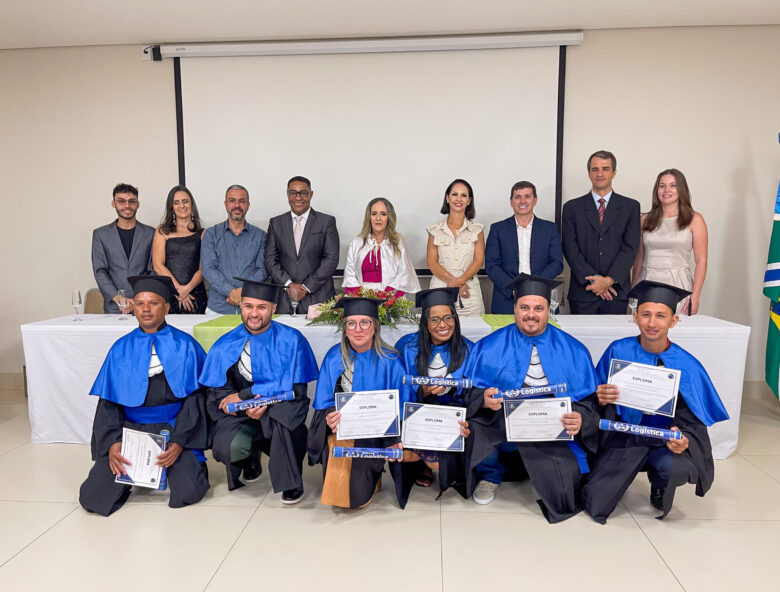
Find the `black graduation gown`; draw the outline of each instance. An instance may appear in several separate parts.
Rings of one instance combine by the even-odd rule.
[[[638,473],[646,468],[648,456],[653,449],[666,448],[666,442],[658,439],[606,431],[601,433],[601,442],[598,455],[592,464],[591,472],[583,489],[583,504],[586,511],[596,522],[604,524]],[[676,488],[686,483],[696,484],[696,495],[704,496],[714,481],[714,467],[711,445],[707,428],[693,413],[686,404],[682,396],[678,396],[677,405],[672,425],[678,427],[689,440],[688,449],[679,455],[670,452],[673,462],[671,474],[663,498],[663,512],[659,519],[663,519],[671,510]],[[605,419],[621,421],[615,405],[607,405],[603,409]]]
[[[584,476],[567,442],[535,442],[531,443],[517,443],[517,453],[501,453],[499,458],[506,468],[503,481],[516,481],[529,477],[540,498],[537,502],[549,523],[557,523],[578,513],[582,508],[580,493]],[[471,497],[479,479],[476,470],[477,465],[496,447],[506,441],[504,408],[494,411],[482,407],[484,389],[472,388],[467,396],[468,414],[471,436],[467,438],[464,462],[466,463],[466,479],[464,487],[459,490],[464,497]],[[599,420],[597,399],[594,394],[572,403],[572,410],[582,414],[582,428],[574,440],[590,455],[597,450],[599,434],[598,425]]]
[[[208,448],[208,423],[204,406],[205,397],[202,388],[181,399],[176,398],[170,388],[163,372],[150,378],[144,408],[181,402],[182,407],[176,418],[175,427],[167,423],[139,424],[126,420],[124,406],[101,398],[97,405],[91,441],[91,453],[95,463],[80,488],[80,503],[88,511],[107,516],[119,509],[127,500],[131,491],[131,485],[116,483],[108,461],[109,448],[114,444],[122,441],[122,427],[158,434],[163,430],[169,430],[171,443],[179,444],[184,449],[176,461],[167,470],[167,480],[170,493],[169,506],[175,508],[193,504],[201,500],[209,488],[208,475],[205,462],[199,461],[192,449],[201,450]]]
[[[294,400],[270,405],[259,421],[251,419],[243,411],[234,416],[225,413],[219,409],[219,402],[229,394],[238,393],[242,400],[255,398],[251,391],[252,384],[239,373],[237,361],[226,373],[226,383],[222,387],[208,389],[207,410],[213,422],[212,452],[215,459],[226,464],[228,488],[232,490],[245,486],[240,477],[245,461],[230,463],[230,444],[243,426],[248,426],[255,430],[255,446],[269,456],[268,468],[273,489],[275,493],[304,487],[301,475],[303,458],[305,454],[307,430],[305,422],[309,406],[308,385],[304,383],[293,384]]]

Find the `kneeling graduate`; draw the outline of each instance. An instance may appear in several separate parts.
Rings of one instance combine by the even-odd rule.
[[[268,467],[274,492],[282,492],[282,503],[293,504],[303,500],[302,462],[306,451],[307,430],[305,424],[309,403],[307,392],[309,382],[317,379],[318,369],[311,347],[300,331],[272,320],[281,286],[235,278],[243,282],[241,297],[241,316],[243,323],[219,339],[210,349],[200,379],[209,389],[207,400],[208,413],[214,422],[212,447],[214,458],[226,465],[228,488],[232,490],[259,479],[261,474],[260,453],[265,452],[269,457]],[[291,400],[235,412],[230,410],[236,403],[276,395],[287,395]]]
[[[196,503],[202,499],[209,487],[205,458],[201,450],[208,446],[208,422],[204,405],[204,394],[197,379],[205,358],[204,350],[191,336],[165,323],[165,316],[169,309],[169,301],[177,293],[171,279],[163,276],[135,276],[128,279],[134,291],[134,312],[140,326],[114,343],[89,394],[99,397],[94,421],[91,445],[94,464],[80,491],[80,503],[86,510],[107,516],[119,509],[128,500],[132,486],[116,482],[115,478],[126,474],[130,461],[121,455],[123,428],[156,434],[166,431],[170,434],[170,442],[164,452],[158,456],[156,464],[165,468],[170,492],[169,506],[176,508]]]
[[[604,524],[639,471],[647,471],[650,482],[650,504],[662,513],[658,518],[663,519],[671,509],[676,488],[686,483],[696,484],[696,495],[702,496],[709,490],[714,478],[714,467],[707,427],[729,417],[705,369],[690,353],[669,341],[668,332],[679,320],[676,311],[677,303],[691,293],[662,283],[644,280],[633,288],[628,297],[638,299],[638,307],[633,316],[641,335],[617,340],[609,346],[599,361],[597,371],[600,383],[607,383],[612,359],[680,370],[679,392],[673,417],[655,414],[646,414],[636,409],[620,406],[620,388],[611,384],[599,384],[597,393],[604,419],[683,433],[679,440],[664,440],[638,435],[609,431],[603,433],[599,450],[583,492],[584,509],[598,522]]]
[[[342,297],[336,306],[343,309],[343,324],[341,344],[334,345],[327,353],[323,361],[313,406],[315,410],[308,439],[309,465],[323,464],[324,481],[321,502],[326,505],[355,509],[367,505],[379,489],[385,462],[385,458],[336,458],[331,456],[336,447],[385,448],[401,448],[400,437],[395,436],[336,440],[342,415],[336,408],[336,396],[340,393],[360,393],[366,391],[385,391],[397,389],[403,384],[404,366],[397,352],[381,339],[378,308],[383,301],[362,297]],[[404,507],[415,476],[415,467],[409,463],[390,462],[390,471],[395,482],[396,495],[400,506]],[[409,399],[401,392],[398,401],[399,409]],[[398,461],[402,455],[398,449]]]
[[[596,376],[588,350],[579,341],[548,323],[551,290],[561,282],[522,274],[506,287],[513,291],[515,323],[484,337],[472,348],[464,374],[472,379],[476,397],[483,393],[478,388],[485,388],[481,410],[469,418],[473,441],[466,490],[478,504],[490,504],[507,468],[509,477],[523,478],[527,473],[540,498],[538,503],[546,519],[553,524],[568,518],[581,511],[580,489],[588,468],[586,452],[594,453],[598,440],[598,414],[595,393],[597,385]],[[530,387],[549,393],[515,400],[504,399],[499,390],[517,390]],[[519,417],[527,418],[513,438],[508,436],[507,428]]]

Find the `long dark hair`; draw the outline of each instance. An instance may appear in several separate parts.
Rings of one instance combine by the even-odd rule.
[[[661,178],[666,175],[671,175],[675,178],[678,194],[678,208],[677,227],[681,230],[689,226],[693,218],[694,210],[693,210],[687,181],[683,173],[677,169],[671,168],[660,172],[655,182],[652,195],[652,203],[651,210],[645,218],[642,228],[643,231],[653,232],[661,225],[663,217],[663,209],[658,196],[658,190]]]
[[[427,376],[428,370],[428,365],[431,357],[432,347],[431,335],[427,324],[430,307],[422,309],[417,343],[418,347],[418,352],[416,360],[417,372],[419,376]],[[450,361],[448,367],[448,372],[452,373],[456,370],[464,363],[466,355],[466,348],[462,339],[459,318],[453,306],[450,305],[449,308],[455,320],[455,325],[453,333],[448,343],[450,357]]]
[[[173,203],[174,197],[177,192],[185,192],[189,197],[191,201],[191,220],[188,229],[195,233],[201,232],[203,228],[199,216],[198,210],[193,196],[189,189],[183,185],[176,185],[169,192],[166,200],[165,211],[165,215],[160,227],[161,233],[167,235],[176,231],[176,217],[173,208]]]
[[[475,209],[474,198],[472,186],[464,179],[456,179],[448,185],[445,191],[443,204],[440,213],[445,214],[449,214],[450,210],[450,206],[447,201],[447,197],[451,192],[455,184],[462,184],[467,188],[470,201],[465,211],[465,218],[472,221],[475,216],[476,211]]]

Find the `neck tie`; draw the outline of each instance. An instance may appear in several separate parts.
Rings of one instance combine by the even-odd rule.
[[[600,224],[602,224],[604,220],[605,212],[605,204],[606,200],[604,198],[600,198],[598,201],[599,205],[598,212],[599,220]]]
[[[302,236],[303,231],[302,216],[295,216],[294,235],[294,241],[296,250],[296,254],[299,254]]]

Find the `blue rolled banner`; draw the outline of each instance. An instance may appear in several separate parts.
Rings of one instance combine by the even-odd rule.
[[[167,489],[167,468],[163,467],[161,474],[158,490],[163,490],[163,491]],[[167,449],[167,445],[170,440],[170,431],[166,429],[162,429],[160,434],[165,440],[165,446],[163,450]]]
[[[271,395],[235,402],[229,403],[225,406],[228,413],[235,413],[239,411],[244,411],[252,408],[261,407],[287,401],[293,400],[295,396],[293,391],[284,393]]]
[[[599,423],[599,429],[603,431],[611,431],[640,436],[655,438],[668,441],[671,440],[682,440],[682,432],[647,426],[632,424],[601,419]]]
[[[466,389],[472,387],[472,381],[467,378],[431,377],[407,375],[403,376],[403,385],[409,384],[420,386],[439,386],[461,388]]]
[[[567,391],[568,387],[566,383],[557,383],[559,384],[537,386],[535,387],[526,387],[518,389],[505,390],[499,391],[497,398],[516,399],[530,398],[545,395],[563,393]]]
[[[403,450],[399,448],[368,448],[348,447],[334,446],[332,453],[333,458],[359,458],[376,459],[401,460],[403,454]]]

